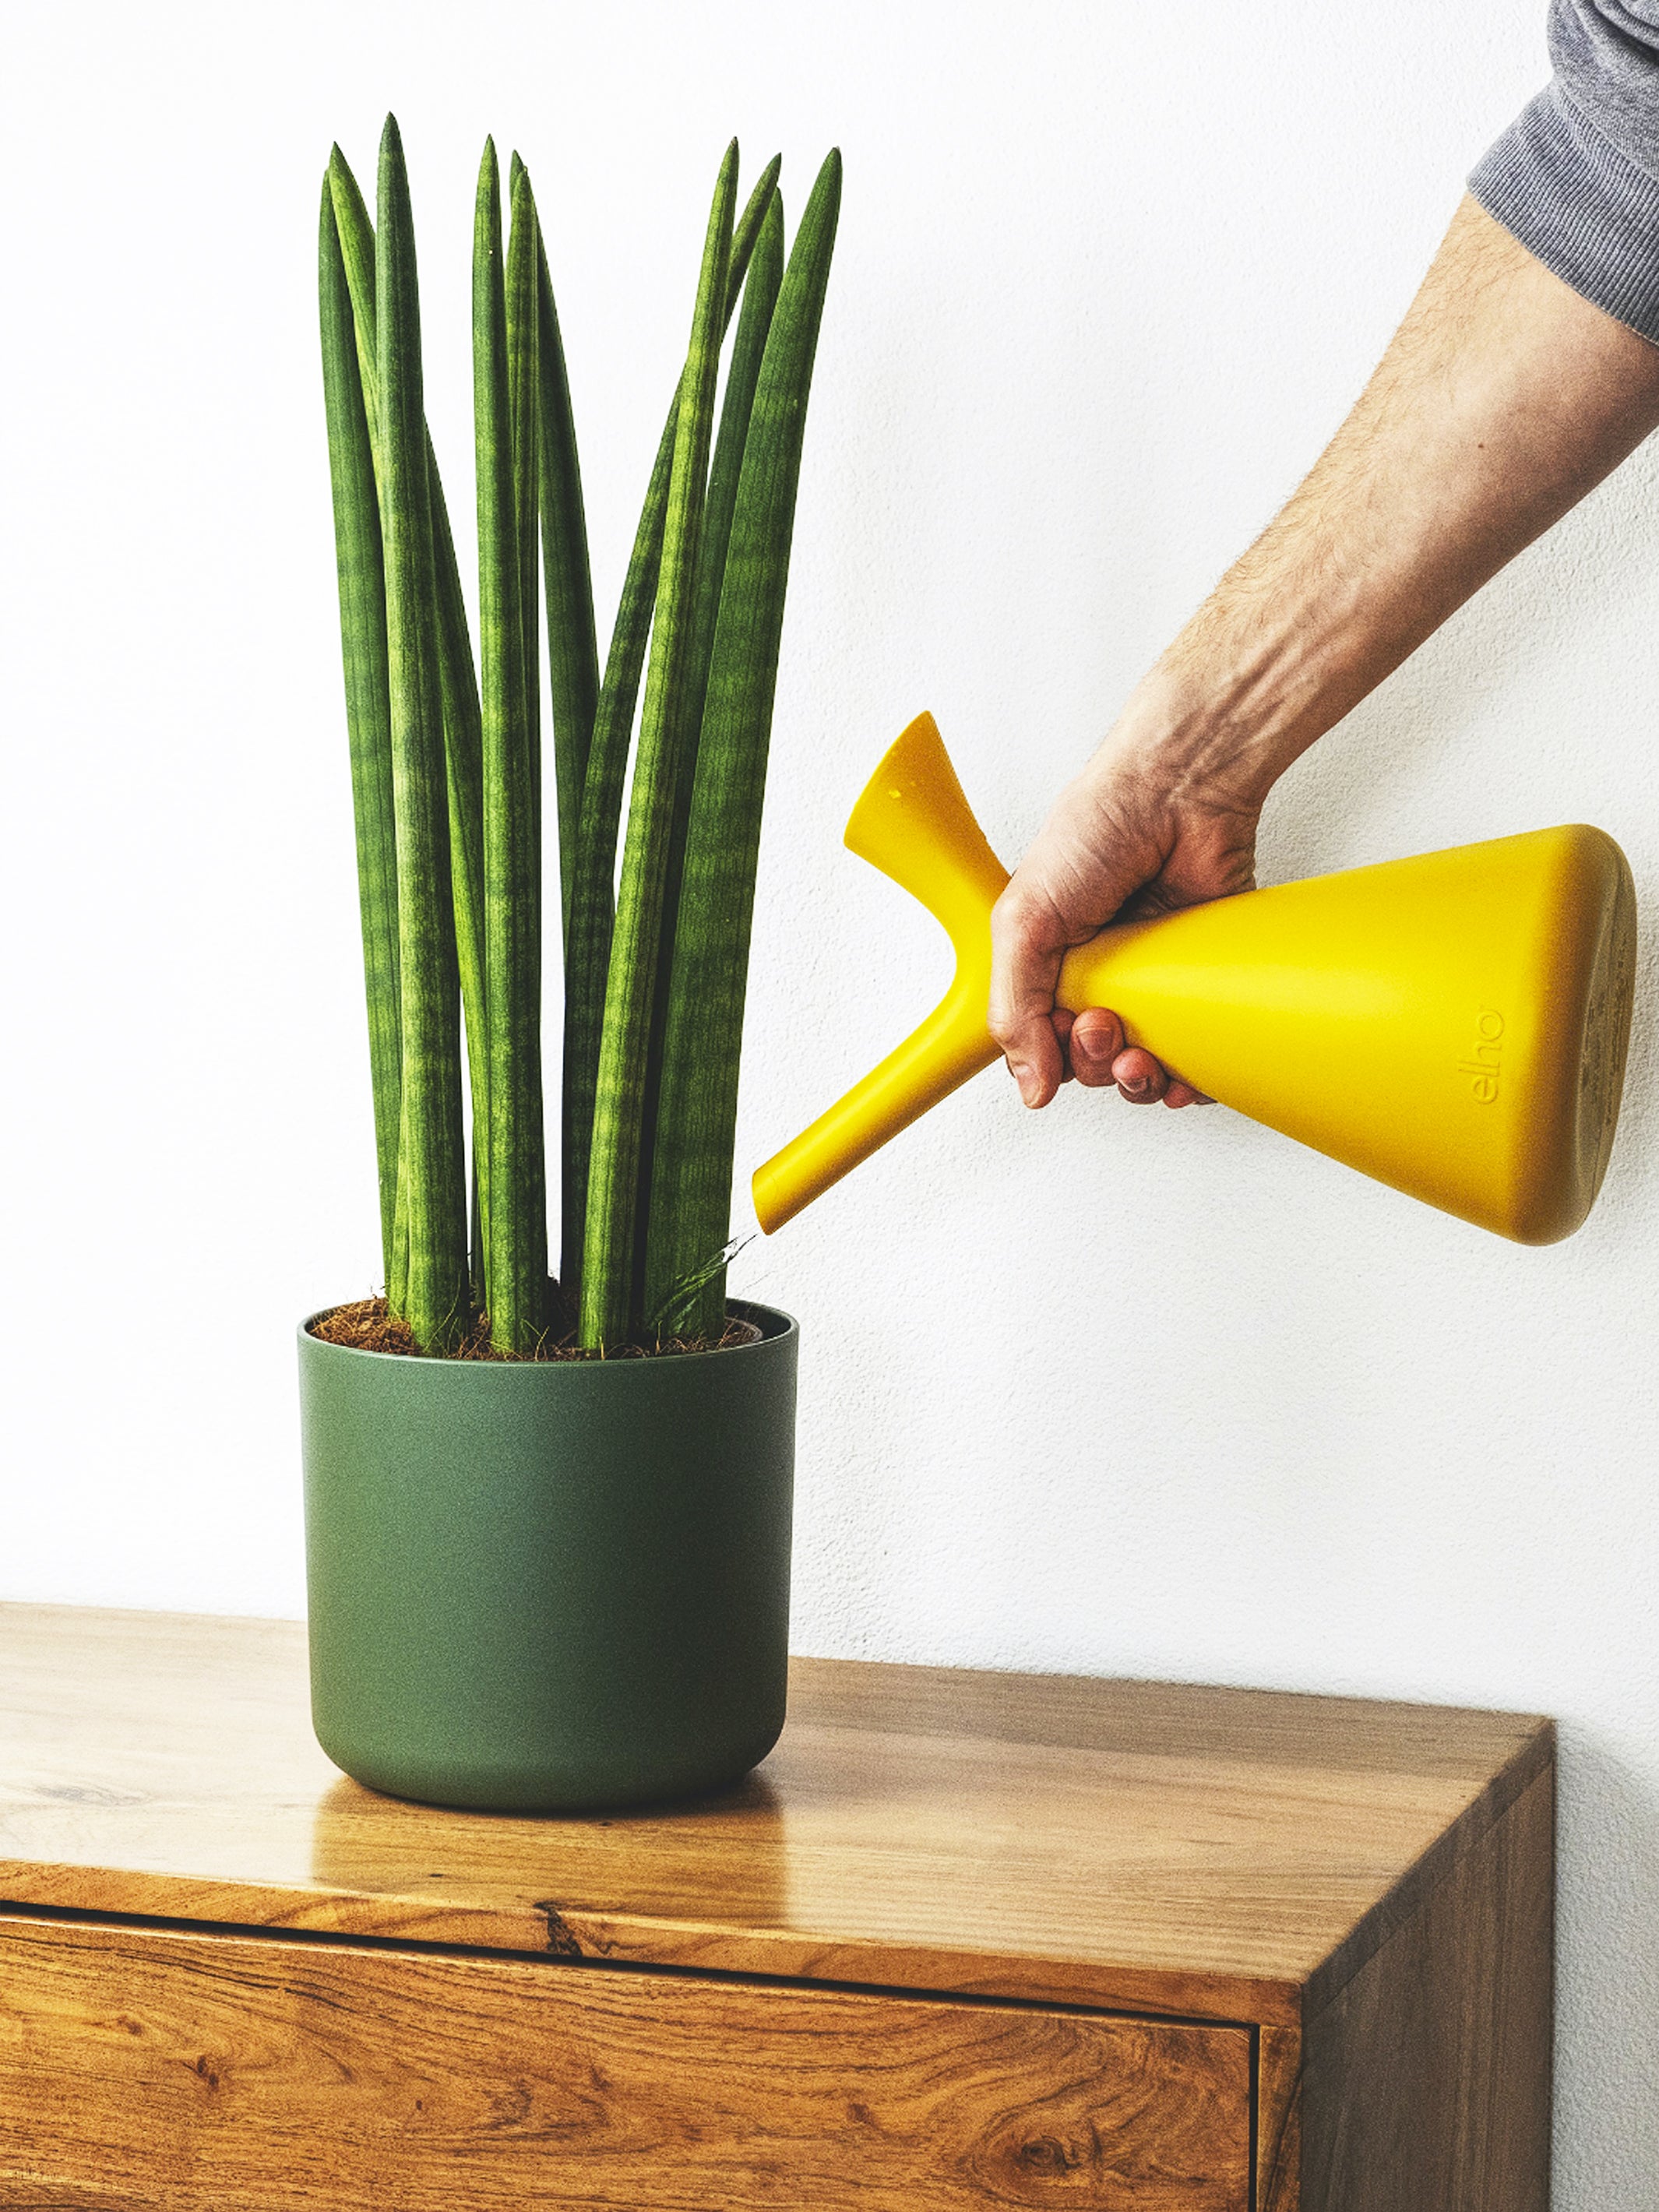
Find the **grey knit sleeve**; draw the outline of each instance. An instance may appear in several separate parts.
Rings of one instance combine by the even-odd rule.
[[[1650,340],[1659,344],[1659,0],[1551,0],[1547,38],[1555,78],[1488,150],[1468,180],[1480,204],[1538,258],[1588,300]]]

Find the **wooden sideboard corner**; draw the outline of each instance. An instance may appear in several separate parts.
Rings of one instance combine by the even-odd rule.
[[[111,2212],[488,2212],[580,2206],[593,2212],[956,2212],[1066,2205],[1085,2212],[1548,2212],[1554,1731],[1534,1717],[1249,1691],[798,1661],[783,1743],[744,1786],[714,1802],[601,1820],[498,1818],[398,1803],[340,1777],[310,1735],[302,1631],[294,1624],[0,1606],[0,2205]]]

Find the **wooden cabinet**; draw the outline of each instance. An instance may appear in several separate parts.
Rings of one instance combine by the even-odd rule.
[[[584,2206],[618,2212],[960,2212],[1031,2206],[1103,2212],[1547,2212],[1554,1747],[1548,1723],[1521,1717],[1191,1687],[799,1662],[781,1748],[741,1790],[705,1805],[605,1820],[489,1818],[381,1800],[337,1776],[309,1736],[301,1631],[289,1625],[0,1607],[0,2205],[64,2212],[485,2212]]]

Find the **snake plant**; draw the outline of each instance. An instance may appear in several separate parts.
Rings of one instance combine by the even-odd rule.
[[[723,1329],[738,1063],[760,823],[805,417],[839,208],[840,156],[824,161],[787,257],[775,160],[738,210],[736,142],[719,167],[684,358],[657,452],[601,675],[575,432],[561,331],[529,173],[514,154],[504,190],[494,143],[485,144],[475,205],[471,313],[478,570],[476,659],[451,522],[424,410],[416,261],[405,161],[395,119],[386,124],[373,219],[337,147],[322,184],[319,299],[387,1311],[428,1354],[487,1345],[498,1356],[718,1340]],[[551,1279],[540,1007],[549,904],[565,983],[557,1177],[560,1276]],[[552,775],[543,777],[541,611],[544,605]]]

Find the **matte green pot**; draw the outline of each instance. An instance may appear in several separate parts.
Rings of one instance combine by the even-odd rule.
[[[494,1363],[399,1358],[299,1337],[313,1721],[321,1747],[346,1772],[373,1789],[431,1802],[520,1813],[591,1810],[685,1796],[732,1784],[768,1754],[784,1723],[798,1328],[792,1318],[765,1306],[733,1306],[763,1331],[759,1341],[717,1352],[610,1361]]]

